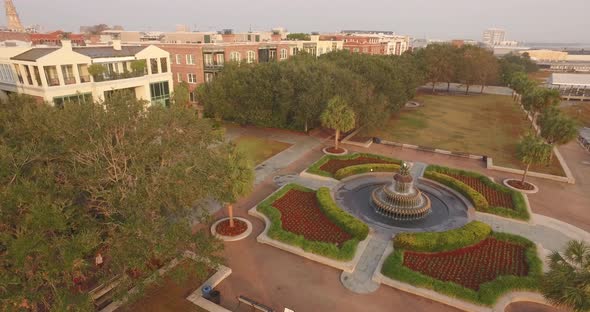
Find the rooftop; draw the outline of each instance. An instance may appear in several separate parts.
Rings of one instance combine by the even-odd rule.
[[[122,46],[120,50],[116,50],[111,46],[99,46],[95,47],[76,47],[72,48],[73,51],[87,56],[91,58],[123,57],[132,56],[148,47],[146,46]],[[11,57],[12,60],[27,61],[33,62],[51,53],[61,49],[61,47],[45,47],[41,48],[32,48],[25,52],[18,54],[15,56]]]
[[[553,73],[549,82],[554,85],[580,86],[586,87],[590,87],[590,74],[582,74],[560,73]]]

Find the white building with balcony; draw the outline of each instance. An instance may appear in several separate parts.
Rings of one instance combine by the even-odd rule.
[[[168,105],[173,88],[169,53],[155,46],[123,46],[116,40],[112,46],[72,47],[69,41],[64,41],[61,47],[36,47],[25,49],[0,50],[0,92],[5,96],[11,93],[21,93],[36,97],[39,101],[59,106],[70,102],[95,101],[102,101],[115,92],[123,92],[132,94],[138,99],[145,100],[154,105]]]

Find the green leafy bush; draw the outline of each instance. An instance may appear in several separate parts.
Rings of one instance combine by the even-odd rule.
[[[373,172],[394,172],[399,171],[400,165],[396,164],[366,164],[364,165],[358,165],[346,167],[339,170],[334,174],[334,178],[338,180],[344,179],[344,178],[364,173]]]
[[[393,164],[401,164],[401,160],[396,159],[380,155],[365,153],[355,153],[353,154],[343,155],[339,156],[335,155],[326,155],[316,162],[310,166],[307,170],[308,173],[314,174],[327,177],[334,178],[337,173],[334,176],[332,173],[319,169],[331,160],[351,160],[356,159],[360,157],[367,157],[375,159],[383,160],[391,162]],[[343,168],[339,170],[346,169],[347,168]],[[377,163],[372,165],[378,165]]]
[[[523,194],[519,192],[494,182],[486,176],[473,172],[433,165],[431,165],[426,169],[425,177],[436,181],[454,189],[470,199],[474,205],[476,210],[505,217],[523,220],[529,220],[530,216],[525,201]],[[500,192],[510,194],[513,204],[513,208],[490,206],[489,203],[485,205],[478,199],[478,204],[473,200],[477,198],[472,198],[462,189],[461,183],[473,191],[483,196],[472,188],[452,177],[448,176],[448,174],[458,175],[476,178],[488,187]],[[456,181],[461,184],[451,182],[449,179]]]
[[[473,245],[487,238],[492,231],[491,227],[484,223],[477,221],[473,221],[460,228],[444,232],[403,233],[397,234],[394,239],[394,244],[395,248],[399,248],[407,250],[427,252],[439,252],[455,250],[465,246]]]
[[[539,282],[542,275],[542,263],[537,254],[536,245],[532,242],[522,237],[504,233],[497,233],[493,232],[489,234],[496,239],[523,245],[526,249],[526,259],[528,266],[528,275],[524,277],[516,276],[501,276],[490,282],[481,285],[478,292],[455,283],[441,281],[412,270],[402,264],[405,250],[402,248],[396,248],[392,254],[385,261],[381,273],[390,278],[419,287],[430,289],[448,296],[457,298],[477,304],[488,306],[493,306],[499,298],[508,292],[522,290],[537,291],[539,288]],[[473,244],[468,244],[455,249],[466,247]],[[484,226],[474,225],[483,230]],[[436,250],[430,250],[432,253]]]
[[[486,211],[489,207],[488,202],[484,196],[473,189],[466,184],[447,175],[432,171],[427,171],[424,173],[424,177],[433,180],[449,187],[460,193],[464,196],[468,198],[473,204],[476,210],[481,211]]]
[[[354,238],[345,242],[340,248],[335,244],[324,242],[307,240],[303,236],[284,230],[282,226],[281,216],[281,212],[271,205],[276,201],[286,194],[291,190],[297,190],[307,192],[313,192],[313,190],[294,184],[289,184],[262,202],[257,206],[257,210],[270,219],[270,227],[268,233],[269,237],[287,244],[302,248],[304,251],[312,253],[337,260],[348,261],[354,257],[359,240],[356,235],[352,234]],[[362,233],[357,224],[354,229],[360,238]],[[344,227],[343,230],[348,231]]]
[[[325,215],[333,222],[345,231],[360,241],[364,240],[368,236],[369,228],[366,224],[344,211],[335,203],[330,193],[330,189],[326,187],[321,187],[316,194],[321,208]]]

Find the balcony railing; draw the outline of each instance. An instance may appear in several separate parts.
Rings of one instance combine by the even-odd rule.
[[[204,69],[207,70],[221,70],[224,66],[224,64],[222,63],[211,63],[207,64],[204,64]]]
[[[49,86],[59,86],[60,84],[59,79],[57,78],[49,78],[48,81],[47,80]]]
[[[75,84],[76,82],[76,81],[75,77],[64,77],[64,81],[66,85],[68,85]]]
[[[140,77],[146,75],[146,72],[136,71],[138,72],[113,73],[107,73],[93,76],[95,82],[111,81],[116,80],[126,79]]]

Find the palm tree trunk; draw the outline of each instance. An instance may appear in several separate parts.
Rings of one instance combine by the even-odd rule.
[[[231,229],[232,228],[234,227],[233,209],[233,205],[231,204],[229,204],[228,207],[229,221]]]
[[[447,93],[450,92],[450,84],[452,83],[448,82],[447,83]]]
[[[336,129],[335,140],[335,147],[336,151],[339,151],[339,142],[340,130],[338,129]]]
[[[527,164],[526,168],[522,177],[521,184],[523,184],[524,185],[526,177],[528,173],[530,166],[530,164]]]
[[[468,83],[466,86],[466,90],[465,94],[468,95],[469,93],[470,86]]]
[[[306,118],[305,123],[305,133],[308,133],[308,122]]]
[[[482,84],[480,92],[480,94],[483,94],[485,86],[485,85]]]
[[[435,91],[435,83],[433,80],[432,85],[432,92],[434,95]]]

